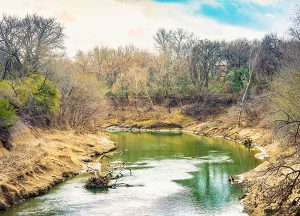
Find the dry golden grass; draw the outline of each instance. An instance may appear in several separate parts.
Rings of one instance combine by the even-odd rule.
[[[196,123],[196,121],[191,117],[184,115],[181,111],[181,107],[172,108],[170,113],[168,113],[168,109],[162,106],[154,106],[150,111],[145,107],[140,108],[138,113],[135,108],[130,106],[126,106],[123,110],[119,109],[115,111],[111,111],[108,116],[105,120],[99,120],[103,123],[100,126],[104,128],[113,125],[120,125],[126,127],[150,128],[157,128],[160,124],[162,128],[163,127],[170,127],[178,125],[178,126],[185,127]]]
[[[12,150],[3,152],[0,159],[0,168],[1,172],[0,179],[0,209],[6,208],[10,205],[24,198],[37,195],[46,192],[52,186],[58,182],[62,181],[66,177],[71,176],[79,172],[82,168],[82,160],[107,151],[114,149],[115,145],[103,134],[94,134],[78,135],[73,132],[47,131],[40,131],[34,131],[34,135],[30,133],[23,133],[16,137],[14,137]]]

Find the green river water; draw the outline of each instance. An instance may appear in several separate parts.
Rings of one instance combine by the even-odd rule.
[[[185,216],[202,215],[225,215],[232,216],[244,215],[239,198],[243,193],[243,189],[235,185],[229,184],[228,179],[230,175],[240,174],[256,167],[261,162],[253,156],[258,152],[250,150],[239,144],[227,140],[210,138],[181,133],[163,133],[117,132],[108,134],[117,144],[117,151],[109,154],[116,160],[129,162],[133,165],[132,176],[126,171],[124,177],[118,181],[139,186],[133,187],[120,187],[103,191],[93,191],[85,189],[84,184],[88,177],[87,173],[80,175],[56,186],[45,195],[30,199],[14,206],[5,212],[1,212],[0,216],[9,216],[18,215],[22,216],[35,215],[47,216],[58,215],[72,215],[131,216],[153,215],[158,216],[170,216],[181,215]]]

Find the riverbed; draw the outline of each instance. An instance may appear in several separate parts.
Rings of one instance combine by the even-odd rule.
[[[89,174],[80,175],[56,186],[46,195],[30,199],[14,206],[7,211],[0,213],[1,216],[24,215],[41,215],[45,216],[56,215],[111,215],[115,216],[122,215],[188,215],[245,215],[239,199],[243,193],[243,188],[236,185],[231,185],[228,181],[229,176],[237,175],[255,168],[261,162],[254,156],[257,152],[232,141],[222,139],[203,137],[190,134],[178,133],[138,132],[117,132],[108,134],[117,144],[117,151],[110,153],[112,160],[106,160],[105,163],[111,163],[115,161],[121,161],[128,162],[132,168],[132,174],[128,171],[123,172],[125,176],[118,182],[132,185],[136,187],[119,187],[115,189],[101,190],[88,190],[83,186]]]

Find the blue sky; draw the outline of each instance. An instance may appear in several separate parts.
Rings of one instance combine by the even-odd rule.
[[[290,24],[289,20],[297,3],[300,4],[300,0],[87,0],[85,1],[79,0],[0,0],[0,14],[5,14],[21,16],[34,13],[49,17],[54,17],[64,25],[66,37],[65,41],[66,51],[69,56],[73,56],[79,49],[85,51],[89,50],[97,46],[117,47],[132,44],[141,48],[150,50],[154,50],[153,36],[159,28],[163,27],[167,29],[171,29],[182,28],[193,33],[199,38],[232,40],[238,38],[258,39],[263,37],[267,32],[276,32],[280,35],[284,35],[287,31]]]
[[[256,29],[272,29],[272,22],[277,20],[273,18],[277,16],[281,17],[283,14],[287,14],[286,20],[291,13],[291,9],[295,7],[297,3],[300,4],[300,1],[296,0],[209,0],[211,1],[203,0],[197,0],[199,1],[191,0],[151,0],[154,2],[164,4],[176,4],[189,5],[194,3],[195,6],[190,12],[195,16],[204,16],[214,20],[220,23],[236,26],[241,26]],[[195,4],[196,2],[199,4]]]

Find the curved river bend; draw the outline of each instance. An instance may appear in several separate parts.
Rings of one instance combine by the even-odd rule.
[[[185,216],[202,215],[244,215],[239,199],[242,194],[242,188],[228,183],[229,176],[240,174],[256,167],[260,162],[254,156],[255,152],[239,144],[227,140],[210,138],[180,133],[142,133],[119,132],[109,134],[112,140],[118,143],[117,147],[119,152],[111,153],[115,160],[127,161],[134,165],[131,177],[126,171],[124,177],[118,181],[130,184],[143,185],[135,187],[121,187],[104,191],[91,191],[84,188],[84,183],[88,177],[86,174],[80,175],[55,187],[47,194],[16,205],[7,211],[0,214],[4,216],[20,215],[25,216],[75,215],[86,216],[92,215],[111,216],[141,216],[145,215],[164,216],[181,215]]]

